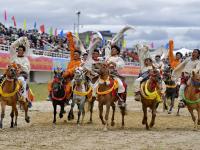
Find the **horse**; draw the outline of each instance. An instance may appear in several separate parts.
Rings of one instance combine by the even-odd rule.
[[[78,107],[78,115],[77,124],[79,125],[80,121],[80,117],[82,113],[82,119],[81,123],[83,123],[84,119],[85,113],[87,110],[85,110],[85,103],[88,102],[91,107],[90,110],[90,122],[92,122],[92,118],[93,104],[94,103],[92,95],[92,89],[91,84],[89,80],[85,75],[87,71],[82,68],[83,67],[78,67],[75,71],[74,73],[74,77],[72,81],[72,88],[73,86],[72,95],[73,93],[71,107],[68,117],[68,120],[74,119],[73,109],[76,103]]]
[[[104,126],[104,131],[107,131],[109,114],[110,108],[111,105],[113,112],[112,110],[111,126],[114,126],[115,124],[114,120],[116,105],[115,107],[115,102],[119,100],[119,98],[117,95],[117,81],[113,79],[114,78],[110,75],[109,68],[108,64],[104,63],[102,63],[102,64],[99,71],[99,75],[97,91],[97,97],[99,112],[99,117],[101,120],[101,121]],[[125,111],[125,107],[120,107],[122,118],[122,127],[124,127],[124,121]],[[106,105],[106,109],[105,120],[104,122],[103,113],[103,106]],[[124,97],[124,101],[126,101],[126,97]]]
[[[30,122],[30,118],[28,115],[28,103],[25,98],[21,96],[20,90],[22,89],[22,85],[20,81],[17,79],[18,75],[18,69],[17,65],[13,63],[13,64],[8,65],[8,67],[5,73],[5,77],[1,83],[0,88],[0,95],[1,109],[1,113],[0,128],[3,128],[3,120],[5,116],[5,113],[6,105],[11,106],[12,108],[10,115],[11,117],[11,121],[10,128],[12,128],[15,126],[17,126],[17,122],[18,114],[17,103],[21,103],[20,104],[24,110],[25,114],[25,120],[28,124]],[[15,116],[15,120],[14,122],[14,118]]]
[[[143,117],[142,124],[145,125],[146,125],[146,129],[148,130],[154,126],[155,122],[156,114],[156,110],[159,104],[160,101],[161,103],[161,86],[160,88],[161,82],[160,73],[155,69],[154,69],[150,71],[149,75],[149,79],[141,83],[141,98],[143,113]],[[147,110],[148,106],[151,110],[152,112],[152,118],[149,126],[147,116]]]
[[[62,118],[63,118],[65,104],[66,104],[66,95],[67,97],[65,90],[65,81],[63,77],[63,71],[59,70],[54,70],[54,77],[53,81],[51,85],[52,90],[50,92],[50,99],[51,99],[54,111],[53,112],[54,117],[53,119],[53,123],[56,124],[57,105],[60,105],[61,109],[60,110],[59,117]]]
[[[179,85],[176,84],[175,80],[172,79],[171,68],[169,67],[163,70],[163,81],[165,82],[166,86],[166,90],[163,101],[163,111],[167,110],[168,110],[168,113],[169,114],[171,114],[172,110],[174,106],[175,97],[176,98],[178,97],[178,93]],[[167,102],[167,101],[169,98],[171,102],[170,104],[169,111],[168,109]]]
[[[200,89],[199,91],[200,87],[200,74],[198,71],[196,74],[193,70],[192,74],[191,79],[190,79],[188,84],[185,89],[185,90],[181,95],[187,107],[189,112],[190,112],[192,119],[194,123],[194,127],[196,130],[199,124],[200,126]],[[193,112],[195,110],[196,110],[198,115],[198,120],[196,120],[196,118]]]

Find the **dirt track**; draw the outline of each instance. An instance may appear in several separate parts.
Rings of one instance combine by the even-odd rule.
[[[59,149],[82,149],[86,150],[95,149],[101,150],[106,149],[146,149],[150,150],[154,149],[158,150],[163,149],[200,149],[200,131],[194,131],[192,121],[186,109],[180,111],[182,116],[179,117],[175,116],[175,113],[170,115],[163,113],[161,109],[158,110],[155,127],[150,131],[146,131],[144,127],[141,123],[142,117],[141,104],[130,99],[128,101],[128,114],[125,119],[126,124],[124,129],[121,129],[120,125],[121,121],[119,110],[117,110],[116,115],[115,127],[109,127],[109,131],[103,132],[103,128],[98,117],[97,111],[95,111],[93,119],[94,120],[93,124],[87,124],[89,114],[86,114],[85,123],[80,126],[76,126],[76,119],[71,122],[66,121],[66,114],[63,119],[58,119],[56,125],[52,125],[52,107],[50,102],[42,102],[34,103],[34,107],[30,110],[31,124],[26,124],[24,120],[24,116],[23,112],[20,112],[18,122],[18,127],[13,129],[9,128],[10,119],[8,107],[4,123],[4,129],[0,130],[0,149],[14,150],[31,149],[43,149],[48,150]],[[69,109],[67,106],[67,113]]]

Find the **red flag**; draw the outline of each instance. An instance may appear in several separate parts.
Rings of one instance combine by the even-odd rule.
[[[4,20],[7,21],[7,13],[5,9],[4,14]]]
[[[57,29],[56,27],[54,35],[57,36]]]
[[[12,16],[13,24],[14,22],[14,27],[16,27],[16,21],[14,16]]]
[[[40,26],[40,30],[43,34],[45,31],[45,26],[43,25]]]

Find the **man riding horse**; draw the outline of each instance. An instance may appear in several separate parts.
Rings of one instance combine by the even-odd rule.
[[[26,81],[29,75],[30,71],[30,63],[27,56],[29,46],[29,42],[27,38],[28,37],[21,37],[11,45],[10,50],[11,57],[10,62],[13,63],[17,64],[19,73],[18,80],[20,80],[22,84],[22,89],[21,93],[24,101],[28,100],[29,102],[29,106],[31,106],[31,101],[28,99],[27,94],[27,85]]]
[[[125,63],[123,59],[119,56],[120,52],[120,48],[118,46],[114,45],[112,46],[111,47],[111,56],[106,60],[110,65],[110,71],[112,75],[113,75],[115,80],[117,80],[118,84],[118,98],[119,96],[118,105],[120,106],[124,106],[125,104],[125,99],[126,99],[124,94],[126,89],[125,88],[127,87],[124,87],[124,83],[122,81],[119,77],[118,70],[124,67]]]
[[[186,86],[190,81],[191,83],[190,78],[192,71],[200,70],[200,60],[199,62],[200,50],[198,49],[194,49],[192,53],[192,57],[185,60],[180,64],[173,70],[172,76],[181,77],[181,85],[179,91],[179,95],[178,99],[179,101],[179,105],[180,107],[184,107],[185,105],[184,100],[183,102],[181,94],[185,89]]]

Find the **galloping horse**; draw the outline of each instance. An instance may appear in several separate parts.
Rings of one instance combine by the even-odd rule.
[[[163,75],[163,81],[165,82],[166,86],[166,91],[164,97],[163,106],[163,110],[168,109],[167,102],[168,98],[169,99],[171,100],[170,107],[168,111],[168,114],[171,114],[172,110],[174,106],[175,97],[176,99],[178,96],[178,90],[179,86],[176,83],[172,78],[171,70],[170,68],[166,68],[165,70],[164,68]]]
[[[146,129],[149,130],[149,127],[151,128],[155,124],[156,110],[158,106],[159,102],[161,102],[161,94],[160,90],[161,88],[160,86],[161,82],[160,75],[158,71],[154,69],[150,71],[149,79],[141,84],[141,99],[143,112],[144,114],[142,122],[143,125],[146,125]],[[152,111],[152,118],[149,126],[149,124],[148,125],[147,116],[147,110],[148,106]]]
[[[68,117],[69,121],[70,120],[74,118],[73,111],[73,109],[76,103],[78,107],[78,116],[77,123],[78,125],[80,121],[80,117],[82,113],[82,119],[81,123],[83,123],[84,118],[86,109],[84,108],[85,104],[86,101],[91,102],[92,102],[92,90],[91,85],[89,79],[87,79],[86,75],[86,71],[82,70],[84,69],[80,67],[76,69],[74,73],[74,79],[72,80],[73,86],[73,95],[71,107]],[[92,113],[91,111],[90,120],[91,122],[92,120]]]
[[[192,117],[192,119],[194,123],[194,128],[196,129],[198,124],[199,126],[200,124],[200,89],[199,91],[200,87],[200,75],[198,71],[198,73],[192,72],[192,75],[190,83],[187,85],[185,90],[181,95],[190,113]],[[198,116],[198,120],[196,120],[196,118],[193,112],[193,110],[197,110]]]
[[[114,119],[115,111],[116,105],[115,107],[115,102],[119,99],[117,95],[117,81],[113,79],[110,75],[109,71],[109,67],[107,64],[103,63],[102,64],[99,71],[99,80],[96,82],[100,82],[97,84],[99,84],[97,88],[97,97],[99,112],[99,116],[101,120],[103,125],[104,125],[104,131],[107,131],[108,121],[109,116],[110,106],[112,106],[113,113],[112,114],[111,122],[111,126],[114,126],[115,124]],[[120,107],[121,111],[122,119],[122,127],[124,127],[124,121],[125,111],[125,107]],[[105,120],[104,122],[103,115],[103,105],[106,105],[106,109]]]
[[[65,90],[65,81],[62,75],[63,75],[63,71],[59,70],[55,70],[54,73],[54,79],[51,85],[52,90],[51,90],[50,94],[50,98],[51,98],[54,110],[54,116],[53,123],[56,123],[56,116],[57,110],[56,112],[57,106],[58,105],[60,105],[61,109],[60,110],[59,117],[61,118],[63,117],[65,102],[66,104],[66,95],[67,97]]]
[[[5,73],[6,76],[2,82],[0,86],[0,95],[1,109],[1,113],[0,128],[3,128],[3,119],[5,115],[5,111],[6,105],[11,106],[12,108],[12,110],[10,114],[11,118],[11,123],[10,127],[12,128],[15,126],[17,126],[17,120],[18,114],[17,103],[19,102],[20,104],[23,108],[25,112],[25,120],[28,124],[30,122],[30,118],[28,115],[28,103],[25,99],[25,98],[21,96],[20,91],[21,87],[22,89],[22,84],[19,82],[17,78],[18,74],[18,68],[16,64],[13,64],[9,65]],[[14,119],[15,116],[15,122],[13,121]]]

